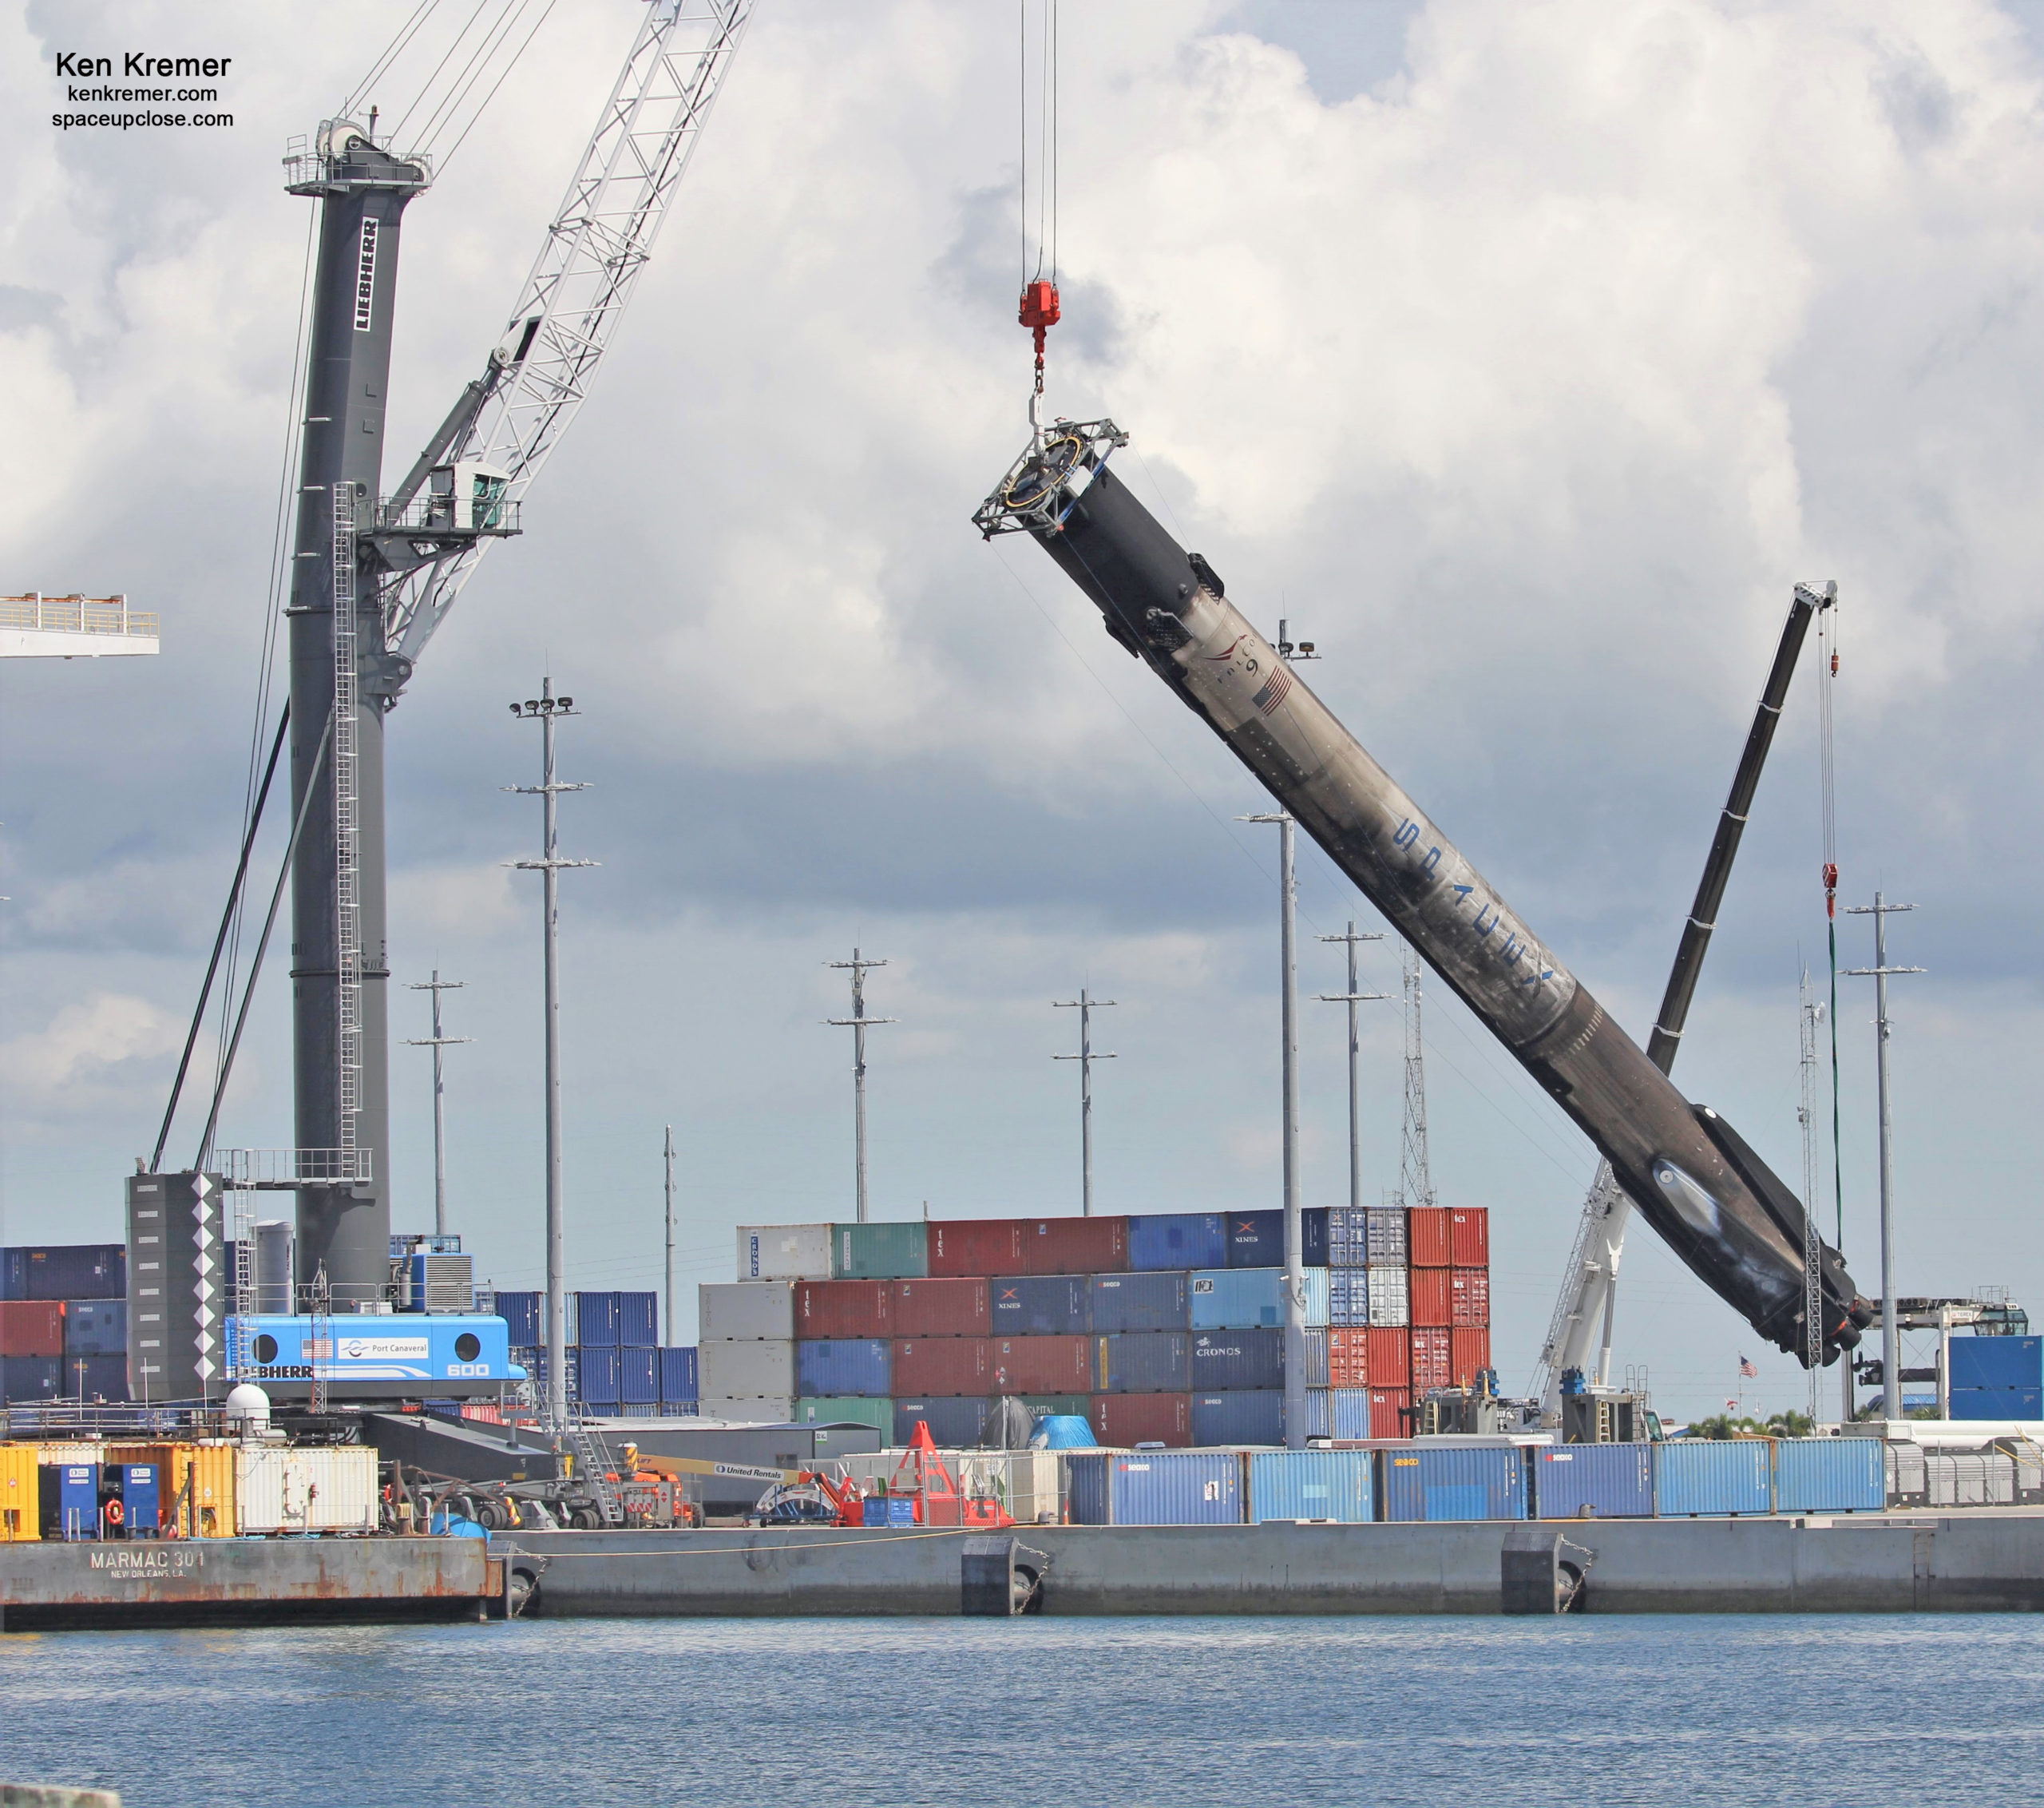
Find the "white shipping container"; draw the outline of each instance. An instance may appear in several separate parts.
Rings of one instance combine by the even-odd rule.
[[[705,1283],[699,1285],[699,1342],[720,1340],[792,1340],[795,1334],[793,1283],[784,1281],[745,1281],[732,1283]]]
[[[739,1226],[737,1230],[737,1278],[740,1280],[830,1279],[832,1276],[831,1247],[833,1225],[827,1223],[785,1226]]]
[[[1408,1271],[1401,1267],[1373,1267],[1368,1271],[1369,1322],[1371,1326],[1405,1326],[1411,1322]]]
[[[242,1533],[375,1531],[378,1522],[378,1453],[366,1446],[299,1449],[244,1445],[236,1453],[238,1528]]]
[[[698,1417],[703,1419],[748,1423],[786,1424],[794,1421],[794,1398],[789,1396],[741,1398],[703,1398],[698,1403]]]
[[[796,1393],[795,1346],[792,1340],[703,1339],[698,1345],[699,1393],[701,1399],[766,1397],[793,1398]]]

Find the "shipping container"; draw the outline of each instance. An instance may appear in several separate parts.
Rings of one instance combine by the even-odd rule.
[[[1408,1439],[1412,1433],[1411,1395],[1408,1389],[1369,1388],[1369,1436],[1374,1439]]]
[[[909,1445],[919,1423],[927,1425],[933,1440],[941,1448],[958,1449],[974,1445],[984,1429],[991,1402],[986,1398],[933,1396],[896,1399],[891,1439],[897,1448]]]
[[[1305,1385],[1309,1389],[1324,1389],[1330,1385],[1329,1330],[1325,1327],[1308,1327],[1304,1334],[1305,1358]]]
[[[1191,1397],[1192,1444],[1196,1446],[1281,1445],[1285,1441],[1284,1394],[1280,1390],[1195,1392]]]
[[[126,1301],[81,1300],[65,1304],[63,1319],[63,1352],[67,1357],[119,1355],[125,1358],[128,1348]]]
[[[1649,1517],[1654,1512],[1652,1446],[1644,1442],[1530,1446],[1527,1453],[1532,1462],[1533,1514],[1544,1519]]]
[[[1329,1208],[1328,1223],[1328,1260],[1331,1267],[1359,1269],[1368,1266],[1368,1212],[1364,1207],[1344,1206]]]
[[[659,1351],[661,1400],[668,1406],[695,1402],[700,1396],[696,1346],[667,1346]]]
[[[0,1398],[10,1402],[26,1403],[59,1398],[62,1358],[55,1356],[41,1357],[0,1357]]]
[[[40,1478],[37,1449],[34,1445],[0,1443],[0,1542],[37,1541],[41,1538]]]
[[[2016,1337],[1971,1335],[1951,1338],[1951,1386],[1953,1390],[2035,1390],[2044,1386],[2044,1338],[2033,1336]]]
[[[1384,1518],[1389,1521],[1441,1521],[1524,1519],[1527,1511],[1525,1469],[1520,1449],[1511,1445],[1437,1448],[1422,1440],[1408,1449],[1383,1453]]]
[[[848,1338],[805,1339],[796,1342],[796,1392],[800,1398],[842,1397],[891,1398],[891,1346],[888,1339]]]
[[[834,1398],[802,1398],[794,1402],[794,1417],[799,1424],[859,1424],[872,1425],[889,1441],[893,1437],[895,1402],[889,1398],[838,1397]]]
[[[1134,1216],[1129,1221],[1129,1267],[1132,1271],[1186,1270],[1226,1266],[1227,1246],[1222,1216],[1218,1214],[1157,1214]]]
[[[1369,1386],[1408,1390],[1411,1385],[1410,1334],[1405,1329],[1373,1327],[1366,1335]]]
[[[26,1297],[26,1250],[19,1247],[0,1247],[0,1302],[18,1300]]]
[[[1412,1323],[1407,1269],[1386,1267],[1367,1270],[1371,1326],[1400,1329]]]
[[[891,1335],[912,1338],[945,1336],[981,1337],[991,1334],[989,1281],[983,1278],[941,1277],[897,1280],[890,1284]]]
[[[578,1346],[576,1355],[580,1397],[584,1404],[598,1411],[614,1410],[621,1404],[620,1353],[615,1345]]]
[[[1307,1207],[1301,1210],[1301,1263],[1307,1268],[1324,1268],[1329,1265],[1329,1230],[1330,1207]]]
[[[1230,1213],[1223,1219],[1227,1246],[1226,1266],[1234,1268],[1283,1268],[1285,1259],[1282,1210]],[[1301,1263],[1305,1267],[1326,1267],[1329,1259],[1329,1208],[1309,1208],[1301,1211]]]
[[[1369,1207],[1368,1266],[1408,1267],[1410,1259],[1406,1210],[1401,1207]]]
[[[1090,1394],[1032,1394],[1016,1395],[1035,1418],[1040,1419],[1050,1416],[1068,1416],[1088,1418],[1091,1412],[1091,1398]]]
[[[497,1290],[493,1295],[493,1311],[506,1321],[509,1343],[513,1346],[535,1346],[545,1342],[543,1319],[545,1295],[541,1291]]]
[[[794,1397],[705,1397],[698,1400],[697,1415],[703,1420],[751,1424],[778,1425],[793,1422]]]
[[[2033,1421],[2044,1417],[2044,1392],[2034,1388],[1997,1389],[1955,1387],[1950,1394],[1950,1417],[1955,1421]]]
[[[571,1291],[564,1293],[563,1298],[565,1343],[570,1346],[579,1346],[579,1294]]]
[[[1491,1358],[1491,1332],[1487,1329],[1456,1329],[1450,1331],[1451,1385],[1460,1387],[1472,1386],[1479,1374],[1492,1367]]]
[[[1145,1444],[1160,1444],[1168,1448],[1183,1448],[1193,1443],[1190,1394],[1177,1392],[1101,1394],[1093,1396],[1083,1412],[1100,1444],[1124,1449]]]
[[[284,1532],[374,1532],[378,1521],[378,1452],[370,1446],[275,1448],[244,1445],[236,1451],[236,1497],[240,1532],[246,1534]]]
[[[1449,1211],[1449,1246],[1451,1266],[1461,1268],[1487,1268],[1490,1263],[1487,1210],[1484,1208],[1460,1208]]]
[[[992,1339],[940,1338],[895,1340],[893,1346],[892,1370],[894,1393],[897,1397],[929,1395],[984,1398],[992,1390]]]
[[[61,1302],[24,1301],[0,1303],[0,1357],[61,1357],[65,1353],[65,1307]]]
[[[806,1339],[831,1339],[890,1338],[897,1334],[893,1310],[897,1283],[890,1279],[858,1279],[796,1282],[793,1296],[796,1337]],[[820,1394],[858,1393],[862,1390],[831,1388],[804,1389],[804,1392]]]
[[[1327,1333],[1329,1351],[1329,1386],[1344,1390],[1366,1389],[1372,1384],[1369,1339],[1371,1334],[1368,1330],[1354,1327],[1334,1327]]]
[[[1408,1211],[1408,1261],[1415,1268],[1447,1268],[1452,1266],[1451,1211],[1438,1207],[1412,1207]]]
[[[961,1492],[970,1497],[996,1501],[1022,1526],[1039,1524],[1054,1525],[1060,1521],[1062,1505],[1062,1464],[1056,1452],[1046,1451],[965,1452],[957,1458],[956,1478]]]
[[[1453,1386],[1450,1330],[1445,1327],[1415,1326],[1409,1333],[1410,1363],[1409,1386],[1415,1394],[1422,1395],[1429,1390]]]
[[[24,1300],[60,1302],[73,1299],[124,1299],[127,1294],[126,1249],[124,1243],[24,1247],[20,1249],[19,1291],[14,1296]]]
[[[1415,1268],[1408,1271],[1409,1278],[1409,1322],[1413,1327],[1450,1328],[1452,1316],[1452,1271],[1445,1268]]]
[[[737,1228],[737,1278],[741,1280],[786,1280],[832,1279],[832,1225],[825,1223],[786,1226],[741,1226]]]
[[[1189,1392],[1192,1384],[1191,1333],[1133,1333],[1093,1338],[1096,1364],[1095,1390],[1103,1394]]]
[[[921,1278],[929,1273],[926,1225],[921,1219],[903,1222],[838,1223],[834,1227],[831,1278],[838,1279]]]
[[[699,1391],[704,1398],[793,1397],[796,1394],[794,1345],[792,1340],[705,1339],[699,1346]]]
[[[1034,1275],[1066,1275],[1087,1276],[1098,1274],[1128,1271],[1129,1219],[1125,1216],[1037,1219],[1022,1221],[1023,1274]]]
[[[1459,1329],[1487,1329],[1490,1321],[1490,1293],[1488,1271],[1482,1268],[1457,1267],[1450,1271],[1450,1324]]]
[[[1656,1511],[1661,1517],[1766,1514],[1771,1509],[1771,1441],[1762,1438],[1721,1441],[1685,1438],[1653,1445]]]
[[[1237,1267],[1194,1272],[1190,1277],[1190,1325],[1194,1330],[1249,1328],[1283,1326],[1285,1270],[1280,1268],[1254,1269]],[[1304,1269],[1306,1324],[1322,1327],[1329,1322],[1329,1271],[1324,1267]]]
[[[624,1291],[619,1295],[620,1304],[619,1341],[621,1346],[650,1348],[659,1347],[660,1334],[658,1295],[652,1291]]]
[[[1240,1524],[1242,1518],[1240,1459],[1231,1453],[1159,1451],[1133,1453],[1075,1451],[1067,1454],[1071,1517],[1075,1525],[1158,1525]]]
[[[1328,1271],[1329,1290],[1329,1323],[1335,1327],[1354,1327],[1369,1325],[1369,1291],[1367,1271],[1360,1267],[1352,1268],[1334,1267]]]
[[[1091,1330],[1088,1281],[1085,1276],[996,1277],[988,1282],[991,1335],[1009,1337],[1026,1337],[1083,1334]]]
[[[926,1260],[929,1276],[981,1277],[1016,1275],[1024,1273],[1021,1221],[1012,1219],[976,1219],[957,1221],[931,1221],[927,1227]]]
[[[1333,1388],[1325,1392],[1325,1432],[1309,1432],[1309,1435],[1325,1435],[1341,1440],[1357,1440],[1372,1437],[1371,1394],[1367,1388]]]
[[[1774,1444],[1774,1509],[1779,1513],[1846,1513],[1880,1510],[1886,1505],[1885,1473],[1882,1441],[1876,1437],[1785,1438]]]
[[[224,1441],[208,1441],[176,1447],[168,1466],[172,1475],[170,1509],[183,1536],[189,1537],[231,1537],[237,1536],[240,1521],[236,1503],[236,1445]]]
[[[623,1295],[616,1291],[578,1291],[573,1296],[576,1304],[575,1343],[584,1349],[604,1346],[614,1348],[619,1344]]]
[[[1086,1328],[1096,1334],[1111,1334],[1132,1332],[1184,1330],[1190,1328],[1190,1274],[1176,1270],[1094,1275],[1088,1284],[1088,1322]]]
[[[1083,1334],[1059,1336],[999,1338],[989,1340],[993,1360],[988,1391],[994,1394],[1070,1394],[1083,1390],[1090,1393],[1094,1383],[1095,1362],[1092,1340]]]
[[[795,1335],[794,1283],[785,1280],[703,1284],[699,1286],[699,1341],[757,1340],[791,1342]]]
[[[620,1347],[617,1354],[620,1405],[624,1408],[656,1408],[660,1402],[660,1351],[656,1347],[628,1346]]]
[[[1283,1331],[1265,1328],[1192,1332],[1190,1358],[1193,1392],[1227,1392],[1281,1388],[1283,1382]]]
[[[1347,1524],[1369,1523],[1375,1518],[1374,1453],[1365,1450],[1257,1451],[1247,1457],[1247,1518],[1253,1523],[1277,1521],[1330,1521]]]
[[[125,1354],[62,1358],[60,1371],[59,1398],[69,1398],[85,1402],[126,1402],[129,1398],[128,1363]]]
[[[41,1536],[43,1540],[95,1540],[99,1536],[101,1473],[99,1463],[61,1461],[42,1464],[38,1475],[38,1511]]]

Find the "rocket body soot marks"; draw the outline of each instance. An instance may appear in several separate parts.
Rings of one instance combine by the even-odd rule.
[[[1700,1278],[1786,1353],[1804,1352],[1803,1206],[1717,1113],[1692,1105],[1226,598],[1222,581],[1199,555],[1186,553],[1106,466],[1126,434],[1107,421],[1057,424],[1020,458],[974,518],[984,533],[1028,532],[1101,610],[1108,633],[1155,671],[1222,739],[1599,1148],[1642,1215]],[[1824,1251],[1824,1360],[1856,1345],[1872,1314],[1835,1251]]]

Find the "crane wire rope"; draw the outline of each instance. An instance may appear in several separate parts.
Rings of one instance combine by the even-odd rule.
[[[532,0],[512,0],[498,21],[486,34],[483,46],[471,59],[458,81],[424,127],[425,144],[430,149],[444,131],[452,131],[463,103],[488,72],[491,61],[509,38]],[[480,104],[455,137],[456,147],[468,133],[522,55],[553,5],[549,0],[533,28],[509,59]],[[454,147],[440,161],[443,169]]]
[[[525,39],[454,142],[439,160],[439,169],[444,173],[471,131],[493,101],[499,89],[521,61],[537,33],[553,10],[557,0],[549,0]]]
[[[1836,818],[1833,687],[1840,662],[1837,611],[1835,605],[1819,613],[1820,658],[1818,668],[1823,877],[1825,896],[1829,962],[1832,1117],[1835,1215],[1835,1247],[1844,1252],[1837,997]]]
[[[373,84],[382,76],[408,46],[440,4],[440,0],[422,0],[408,21],[402,26],[360,82],[343,99],[339,116],[344,118],[351,117],[356,106],[364,99]]]
[[[413,116],[426,101],[440,75],[489,3],[489,0],[477,0],[477,6],[456,34],[389,133],[393,141],[403,133]]]

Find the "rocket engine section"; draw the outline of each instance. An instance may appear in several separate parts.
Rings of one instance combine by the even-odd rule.
[[[1198,554],[1186,554],[1107,466],[1127,437],[1111,422],[1060,422],[1023,454],[973,518],[984,535],[1027,531],[1101,610],[1109,633],[1159,674],[1210,726],[1600,1149],[1643,1216],[1709,1287],[1785,1352],[1804,1353],[1803,1207],[1716,1113],[1693,1106],[1229,601],[1221,579]],[[1872,1315],[1836,1252],[1826,1247],[1823,1280],[1824,1362],[1856,1345]]]

